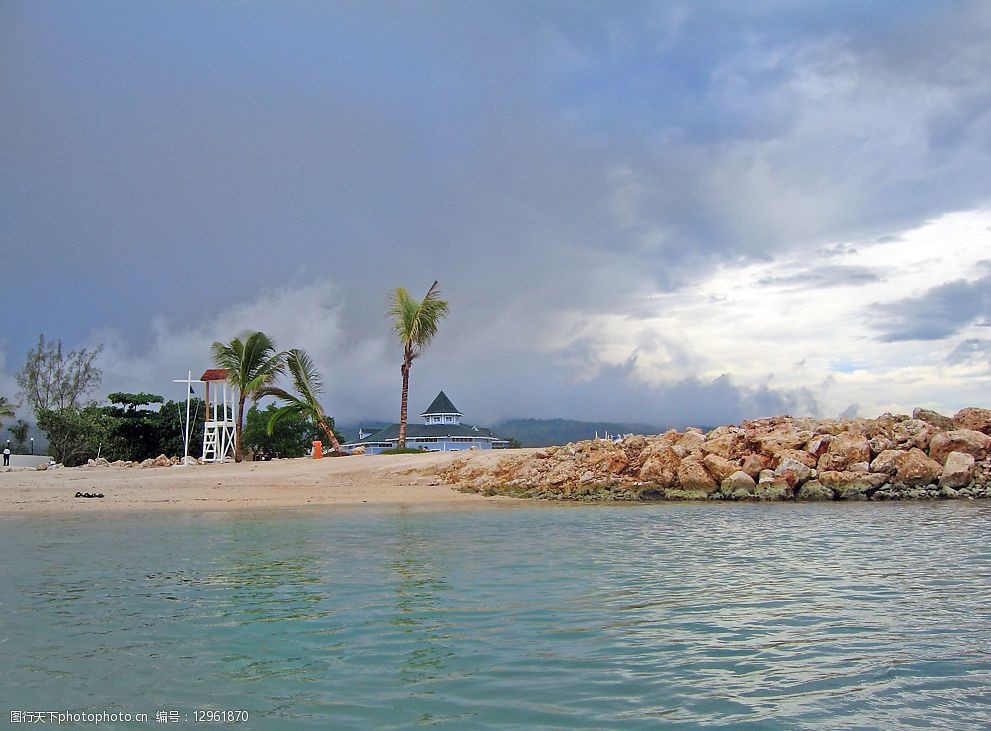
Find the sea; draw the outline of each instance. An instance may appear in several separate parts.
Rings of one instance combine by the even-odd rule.
[[[35,515],[0,518],[0,717],[4,724],[58,725],[32,714],[61,714],[63,727],[129,729],[191,726],[248,729],[991,729],[991,504],[955,501],[926,503],[565,505],[521,503],[465,508],[332,508],[231,512]]]

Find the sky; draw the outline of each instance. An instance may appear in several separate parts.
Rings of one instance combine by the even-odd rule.
[[[103,346],[101,391],[131,390],[184,397],[172,380],[210,367],[209,345],[250,328],[264,330],[280,348],[305,347],[325,376],[325,407],[342,422],[398,418],[401,355],[386,318],[389,293],[400,285],[421,297],[436,278],[451,312],[411,374],[411,410],[416,414],[443,388],[472,423],[524,417],[715,425],[777,413],[834,417],[991,404],[991,3],[962,1],[528,2],[60,2],[0,0],[0,265],[6,283],[0,334],[0,393],[18,401],[13,375],[41,333],[74,348]]]

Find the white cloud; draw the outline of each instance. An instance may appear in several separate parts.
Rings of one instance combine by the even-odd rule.
[[[919,404],[950,411],[985,400],[991,380],[991,368],[979,359],[950,363],[947,358],[961,340],[980,337],[986,329],[975,323],[940,341],[881,342],[874,318],[878,308],[943,283],[985,274],[980,264],[991,250],[991,210],[949,214],[899,236],[852,243],[804,255],[790,255],[768,263],[719,266],[699,276],[699,284],[687,291],[655,294],[640,310],[653,309],[651,316],[635,318],[614,313],[589,316],[575,312],[563,321],[562,336],[547,344],[588,379],[604,368],[631,362],[633,376],[645,384],[672,383],[690,376],[710,381],[728,373],[741,385],[752,387],[767,384],[785,391],[813,389],[825,413],[836,414],[855,402],[863,414],[876,414],[886,410],[907,411]],[[830,277],[817,277],[816,270],[829,266]],[[582,362],[574,363],[573,352],[582,352]],[[876,273],[877,281],[862,276],[866,271]],[[844,281],[844,269],[857,274]]]

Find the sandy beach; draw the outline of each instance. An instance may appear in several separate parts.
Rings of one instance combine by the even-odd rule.
[[[492,451],[431,453],[423,455],[394,455],[360,456],[314,460],[307,458],[284,460],[144,469],[82,468],[0,473],[0,515],[35,513],[104,512],[156,509],[195,510],[221,510],[318,506],[401,505],[418,506],[483,505],[514,500],[510,498],[482,496],[458,492],[438,479],[436,472],[456,459],[468,458],[482,467],[490,466],[507,454],[505,450]],[[105,494],[103,499],[74,498],[76,492]],[[513,450],[518,454],[534,450]]]

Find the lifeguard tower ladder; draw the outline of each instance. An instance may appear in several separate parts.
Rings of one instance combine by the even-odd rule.
[[[227,383],[227,369],[211,369],[204,372],[200,380],[205,383],[206,416],[202,456],[203,462],[222,462],[228,457],[235,458],[236,423],[234,419],[236,403],[234,395],[236,391]],[[214,394],[211,398],[211,384],[214,384]]]

